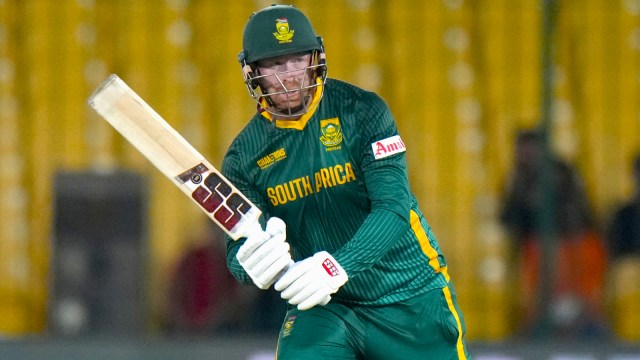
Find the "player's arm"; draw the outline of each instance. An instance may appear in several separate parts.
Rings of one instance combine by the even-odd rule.
[[[275,289],[281,292],[281,297],[301,310],[305,310],[317,305],[325,305],[330,301],[331,295],[335,293],[348,281],[349,277],[354,276],[359,272],[369,268],[382,257],[407,229],[407,222],[393,212],[383,209],[373,210],[355,236],[348,244],[333,255],[325,251],[319,252],[308,258],[293,264],[275,284]]]
[[[394,119],[384,101],[372,94],[368,101],[359,103],[358,110],[361,115],[361,161],[360,166],[363,172],[365,182],[371,204],[371,212],[357,232],[347,244],[333,254],[336,259],[350,276],[354,276],[360,272],[367,270],[380,260],[407,231],[410,225],[410,217],[411,195],[407,173],[406,152],[390,153],[385,154],[381,153],[376,157],[373,145],[398,135],[398,130]]]
[[[364,121],[361,125],[363,142],[361,146],[361,166],[369,194],[372,210],[352,239],[343,247],[332,254],[321,252],[294,264],[275,285],[276,290],[282,291],[281,296],[302,310],[321,304],[326,304],[334,293],[347,282],[348,278],[368,269],[382,258],[409,228],[409,219],[411,199],[404,152],[375,157],[371,144],[384,139],[393,139],[397,134],[396,125],[385,103],[376,96],[372,95],[371,101],[362,104],[357,110]]]
[[[289,245],[286,241],[286,225],[281,219],[273,217],[266,222],[265,231],[255,232],[247,237],[234,241],[230,237],[226,237],[227,251],[227,264],[230,271],[240,282],[248,284],[252,283],[261,289],[268,289],[286,268],[293,263],[289,249]],[[240,160],[240,155],[232,145],[222,164],[222,172],[235,181],[238,187],[243,189],[245,196],[254,200],[257,207],[265,209],[265,201],[253,187],[249,185],[242,175],[244,168]],[[264,224],[265,220],[261,215],[259,223]]]

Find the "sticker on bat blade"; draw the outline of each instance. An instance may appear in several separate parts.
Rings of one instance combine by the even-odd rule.
[[[203,174],[209,171],[208,167],[201,163],[188,170],[177,176],[176,175],[176,179],[181,185],[189,181],[195,184],[199,184],[202,180]]]

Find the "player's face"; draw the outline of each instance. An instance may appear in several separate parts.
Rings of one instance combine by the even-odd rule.
[[[307,70],[310,65],[311,59],[311,53],[303,53],[276,57],[258,61],[257,66],[257,72],[260,77],[260,85],[265,95],[268,95],[276,110],[285,114],[292,110],[298,109],[303,106],[311,90],[308,88],[311,80],[311,70]]]

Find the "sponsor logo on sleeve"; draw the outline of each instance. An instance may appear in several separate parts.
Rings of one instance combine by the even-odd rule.
[[[376,160],[388,157],[395,154],[401,153],[406,151],[406,146],[398,134],[394,136],[380,140],[371,144],[374,155]]]

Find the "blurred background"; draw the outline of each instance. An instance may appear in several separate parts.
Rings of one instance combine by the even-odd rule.
[[[325,42],[330,77],[346,80],[381,95],[391,106],[406,145],[412,187],[446,255],[468,326],[468,340],[479,358],[532,359],[543,351],[533,343],[540,339],[566,340],[572,350],[583,351],[598,359],[617,352],[629,359],[640,350],[640,218],[636,182],[640,172],[632,167],[640,149],[640,0],[328,0],[290,2],[306,13]],[[274,346],[283,307],[276,295],[235,284],[226,270],[221,234],[191,201],[89,108],[85,100],[110,73],[118,74],[214,164],[220,164],[227,147],[256,109],[244,86],[236,57],[241,48],[242,29],[250,13],[277,1],[161,0],[0,0],[0,340],[0,353],[26,356],[53,355],[59,340],[73,339],[71,350],[88,351],[82,344],[111,349],[96,338],[125,338],[132,341],[120,358],[140,358],[154,352],[131,339],[200,341],[201,347],[177,345],[183,355],[217,352],[219,358],[236,358],[220,350],[256,336],[243,350]],[[172,353],[170,347],[159,346],[155,358]],[[530,138],[539,145],[539,150],[526,150]]]

